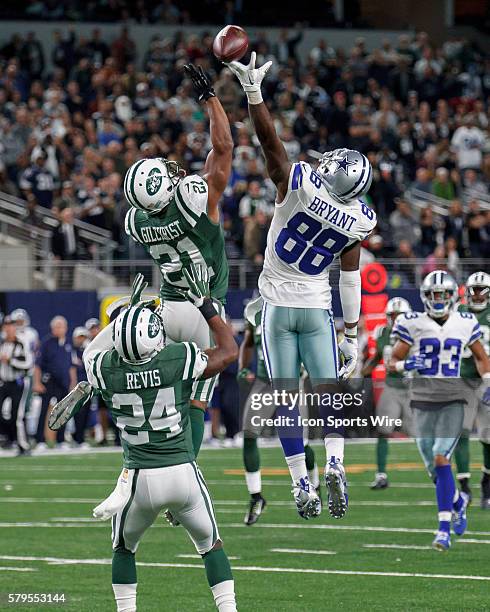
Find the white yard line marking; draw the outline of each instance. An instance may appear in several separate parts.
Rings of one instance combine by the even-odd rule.
[[[404,545],[390,544],[363,544],[363,548],[374,549],[384,549],[417,550],[433,550],[431,546]]]
[[[244,566],[234,565],[234,571],[285,573],[313,574],[358,576],[360,575],[378,577],[400,577],[459,580],[490,581],[490,576],[472,575],[438,574],[367,571],[300,568],[276,567],[250,566]],[[38,561],[43,561],[50,564],[61,565],[71,564],[78,565],[82,564],[91,565],[107,565],[111,564],[111,559],[72,559],[48,557],[30,557],[0,556],[0,559]],[[198,569],[202,571],[202,564],[143,562],[137,562],[137,566],[146,567],[157,567]]]
[[[57,522],[59,523],[51,522],[0,522],[0,528],[10,528],[14,527],[19,528],[110,528],[110,524],[101,522],[96,523],[74,522],[70,523],[66,522]]]
[[[458,545],[459,543],[476,544],[485,544],[489,545],[490,544],[490,540],[471,539],[467,538],[460,538],[462,539],[457,539]],[[470,532],[465,532],[468,533]]]
[[[275,524],[259,522],[254,525],[254,529],[268,528],[285,529],[313,529],[363,531],[371,532],[402,533],[424,533],[433,534],[437,531],[434,529],[426,529],[399,527],[358,526],[353,525],[307,524],[309,525],[297,524]],[[221,523],[220,526],[222,528],[226,527],[239,528],[245,527],[240,523]],[[490,532],[474,531],[466,531],[466,535],[475,535],[490,536]]]
[[[0,571],[6,571],[27,572],[34,572],[38,571],[37,569],[28,567],[22,567],[0,566]]]
[[[336,551],[324,550],[315,550],[303,549],[281,548],[271,548],[269,552],[284,553],[295,553],[302,554],[325,555],[337,555]]]

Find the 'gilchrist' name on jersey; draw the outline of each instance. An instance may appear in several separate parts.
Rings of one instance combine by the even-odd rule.
[[[140,228],[141,237],[145,243],[151,244],[160,240],[166,241],[186,235],[184,231],[180,226],[180,221],[175,221],[166,226],[158,227],[152,226],[144,226]]]
[[[357,220],[356,217],[352,216],[345,212],[341,212],[338,208],[316,196],[308,207],[310,211],[321,217],[340,228],[344,229],[347,231],[351,231],[353,223]]]

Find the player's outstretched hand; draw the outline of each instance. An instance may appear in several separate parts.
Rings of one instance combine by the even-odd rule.
[[[420,370],[426,367],[425,361],[425,357],[422,355],[412,355],[405,360],[404,367],[406,371]]]
[[[354,371],[357,362],[358,350],[358,343],[357,338],[344,336],[344,338],[339,345],[339,350],[343,358],[343,365],[339,372],[339,378],[342,380],[349,378]]]
[[[206,101],[210,98],[216,95],[209,75],[203,70],[200,65],[197,69],[193,64],[184,65],[185,74],[191,79],[199,101]]]
[[[130,307],[136,306],[140,302],[143,291],[147,288],[148,284],[145,280],[143,274],[139,273],[135,276],[132,287],[132,291],[129,304]]]
[[[183,274],[188,284],[188,290],[180,290],[181,294],[198,308],[199,308],[203,305],[205,298],[209,297],[210,293],[209,284],[209,271],[205,265],[191,263],[182,269]]]
[[[249,64],[245,65],[237,61],[233,61],[225,64],[237,77],[242,87],[247,95],[260,92],[261,84],[267,72],[270,68],[273,61],[269,61],[259,68],[255,68],[256,57],[256,53],[252,52]]]

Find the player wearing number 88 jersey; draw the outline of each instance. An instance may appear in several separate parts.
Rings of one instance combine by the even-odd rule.
[[[247,96],[249,112],[266,160],[267,170],[277,189],[275,211],[268,234],[264,265],[259,281],[259,289],[264,302],[262,318],[262,343],[268,374],[274,386],[282,391],[298,389],[301,362],[305,366],[313,385],[324,392],[325,385],[340,377],[348,377],[354,370],[357,358],[357,325],[360,313],[361,283],[359,268],[360,244],[376,226],[376,214],[359,199],[368,192],[372,179],[372,169],[367,158],[357,150],[339,149],[322,154],[316,171],[305,162],[291,163],[283,144],[277,134],[271,116],[262,98],[261,83],[272,63],[271,61],[256,69],[256,55],[253,51],[248,66],[235,61],[227,65],[238,78]],[[318,515],[320,504],[308,480],[301,430],[287,427],[278,431],[291,475],[298,513],[305,519]],[[341,518],[347,510],[346,484],[343,463],[343,430],[324,431],[327,457],[326,478],[329,511],[336,518]],[[340,259],[341,272],[339,285],[345,328],[345,338],[338,347],[331,306],[329,270],[336,257]],[[279,416],[288,416],[298,423],[300,409],[295,405],[279,407]],[[338,368],[338,349],[344,360],[342,367]],[[325,414],[325,424],[331,415]]]
[[[410,387],[410,400],[414,415],[414,426],[417,445],[426,466],[436,485],[439,525],[433,547],[443,551],[450,547],[450,534],[451,522],[455,534],[462,535],[466,528],[466,508],[469,497],[463,492],[458,494],[451,469],[451,456],[463,429],[464,409],[468,389],[460,376],[461,364],[465,347],[469,348],[478,371],[487,384],[490,376],[490,361],[480,342],[481,332],[478,321],[472,313],[454,311],[458,293],[457,284],[447,272],[438,270],[431,273],[424,280],[421,287],[421,296],[426,312],[422,313],[410,312],[401,314],[396,320],[393,331],[396,341],[388,367],[391,372],[415,371]]]

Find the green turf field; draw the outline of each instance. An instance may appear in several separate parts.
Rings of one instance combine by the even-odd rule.
[[[221,533],[234,568],[238,607],[242,611],[251,611],[408,610],[488,610],[490,606],[490,513],[473,506],[469,513],[469,532],[459,541],[454,537],[450,553],[439,553],[430,549],[436,517],[433,487],[426,477],[414,444],[392,444],[389,460],[397,467],[390,471],[392,487],[384,491],[370,491],[367,486],[372,477],[373,445],[348,445],[345,460],[350,467],[350,510],[342,521],[331,520],[326,510],[317,521],[302,521],[293,507],[288,476],[281,474],[285,465],[280,449],[270,448],[262,450],[263,467],[270,475],[263,476],[264,494],[270,505],[258,524],[250,528],[241,525],[248,496],[240,474],[241,451],[202,449],[199,462],[212,492]],[[17,606],[26,610],[108,611],[116,608],[112,598],[110,560],[110,523],[93,522],[90,509],[110,492],[118,474],[119,453],[107,453],[0,459],[0,592],[65,592],[70,602],[62,606]],[[200,560],[182,528],[168,527],[162,520],[146,533],[138,552],[138,609],[144,612],[190,612],[215,609]],[[472,444],[472,463],[480,462],[480,450],[476,442]],[[474,469],[474,494],[478,495],[479,470]],[[318,445],[317,454],[323,464],[323,448]],[[18,609],[4,603],[0,610]]]

